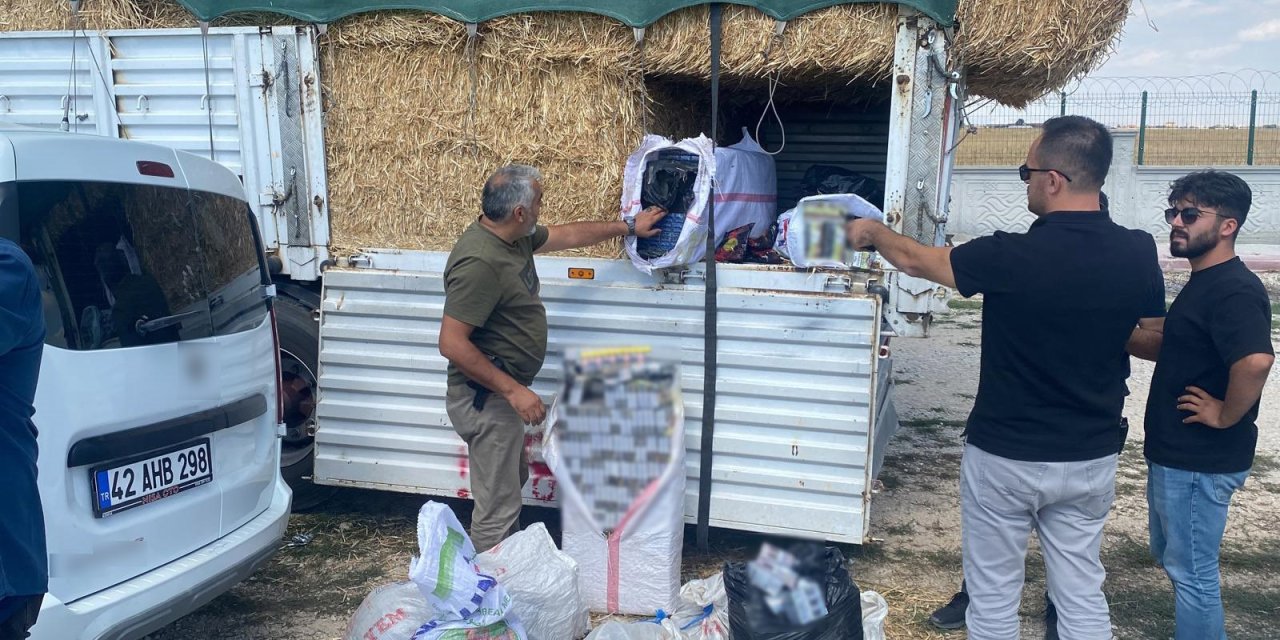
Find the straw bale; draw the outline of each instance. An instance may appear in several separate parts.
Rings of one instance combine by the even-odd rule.
[[[761,84],[771,73],[780,73],[783,81],[792,85],[845,84],[863,79],[887,77],[892,64],[897,10],[894,5],[876,3],[836,6],[806,14],[788,24],[781,38],[774,38],[775,21],[752,7],[725,6],[720,72],[731,83]],[[708,7],[700,6],[675,12],[654,25],[646,38],[644,59],[645,71],[652,75],[704,79],[709,77]]]
[[[1050,0],[1032,5],[1016,0],[960,0],[956,44],[966,63],[971,93],[1017,106],[1064,84],[1102,62],[1127,15],[1130,0]],[[728,86],[756,86],[771,73],[780,73],[784,86],[836,86],[886,77],[892,61],[897,6],[885,3],[865,3],[824,8],[791,21],[782,37],[774,41],[774,21],[753,8],[726,5],[721,69]],[[488,21],[481,27],[482,41],[502,42],[501,58],[513,60],[620,67],[655,77],[705,79],[709,73],[706,5],[677,11],[649,27],[642,51],[636,52],[630,29],[608,18],[588,14],[554,13],[509,16]],[[344,20],[334,42],[339,49],[397,46],[461,52],[465,44],[465,26],[450,19],[420,12],[403,11],[361,15]],[[86,0],[82,12],[88,29],[193,26],[195,21],[173,0]],[[0,31],[67,28],[69,3],[51,0],[0,0]],[[273,15],[246,15],[217,21],[213,24],[286,24],[292,19]]]
[[[471,106],[472,66],[467,56],[436,49],[425,50],[402,47],[362,48],[357,52],[337,51],[325,70],[330,101],[326,127],[333,232],[345,245],[445,249],[479,213],[480,188],[491,170],[510,162],[532,163],[544,172],[543,219],[549,223],[617,218],[623,159],[640,140],[641,78],[624,70],[553,64],[527,64],[485,55],[486,43],[476,52],[474,113]],[[597,254],[616,255],[616,248],[596,249]]]
[[[465,26],[448,18],[414,11],[393,11],[354,16],[334,25],[322,42],[322,77],[325,87],[325,124],[332,234],[339,246],[444,249],[479,212],[479,190],[489,171],[510,161],[537,165],[545,175],[544,221],[609,220],[617,215],[624,161],[646,131],[682,138],[707,130],[708,7],[678,10],[650,27],[640,48],[628,27],[604,17],[570,12],[506,16],[483,23],[477,40],[469,44]],[[865,3],[821,9],[791,21],[781,38],[774,38],[775,21],[751,7],[725,6],[722,75],[727,102],[759,102],[769,77],[778,78],[780,100],[821,100],[842,105],[866,99],[866,88],[889,78],[898,10],[891,4]],[[1127,13],[1128,0],[1048,0],[1033,7],[1017,0],[961,0],[956,41],[967,66],[971,93],[1018,105],[1059,86],[1101,61]],[[86,0],[82,12],[86,29],[194,26],[195,21],[173,0]],[[0,0],[0,30],[68,28],[68,3],[49,0]],[[237,16],[218,24],[289,24],[284,16]],[[592,255],[617,255],[617,245],[587,250]]]
[[[993,98],[1007,105],[1018,107],[1064,85],[1101,64],[1111,52],[1112,46],[1129,12],[1130,0],[1049,0],[1031,3],[1018,0],[961,0],[958,11],[959,26],[956,36],[956,51],[965,61],[970,93]]]
[[[178,26],[193,26],[196,22],[178,3],[159,0],[85,0],[80,11],[83,27],[90,30],[134,28],[156,28]],[[73,29],[69,2],[57,0],[0,0],[0,31],[27,31]]]
[[[0,0],[0,32],[54,30],[81,28],[91,31],[122,29],[197,27],[199,22],[183,7],[172,0],[84,0],[80,12],[81,23],[73,25],[69,3],[65,0]],[[214,20],[210,26],[260,25],[264,26],[293,24],[297,21],[282,15],[249,13]]]

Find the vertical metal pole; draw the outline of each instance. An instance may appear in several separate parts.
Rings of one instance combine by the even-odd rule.
[[[1256,90],[1251,91],[1250,109],[1246,165],[1253,165],[1254,161],[1256,134],[1257,108],[1258,93]]]
[[[1060,104],[1059,115],[1064,117],[1067,113],[1067,95],[1064,91],[1060,91]]]
[[[1137,165],[1144,165],[1146,128],[1148,105],[1148,91],[1143,91],[1141,95],[1141,109],[1138,140]]]
[[[210,66],[208,44],[209,22],[199,21],[203,53],[205,92],[204,106],[207,116],[209,149],[211,161],[216,161],[214,138],[214,122],[213,117],[214,99],[211,93]]]
[[[704,306],[704,367],[697,528],[697,544],[700,549],[708,549],[716,399],[717,353],[718,347],[717,320],[717,287],[715,249],[715,183],[713,180],[708,205],[706,255],[706,294]],[[711,138],[714,146],[718,136],[718,109],[722,6],[714,2],[710,7],[711,65]]]

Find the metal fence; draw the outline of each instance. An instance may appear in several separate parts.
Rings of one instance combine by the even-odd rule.
[[[1057,93],[1052,94],[1018,110],[979,100],[966,106],[967,129],[957,149],[958,165],[1017,165],[1023,162],[1028,147],[1045,119],[1068,114],[1088,116],[1115,129],[1137,130],[1138,138],[1134,161],[1140,165],[1167,166],[1219,166],[1280,165],[1280,72],[1251,72],[1190,77],[1086,78]]]

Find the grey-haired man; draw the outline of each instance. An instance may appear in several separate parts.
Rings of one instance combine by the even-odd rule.
[[[546,409],[541,398],[528,388],[543,364],[547,345],[547,319],[532,255],[589,246],[612,238],[633,235],[650,238],[661,231],[655,226],[667,212],[652,206],[631,219],[608,222],[583,222],[549,226],[538,225],[543,190],[539,170],[525,165],[509,165],[494,172],[485,183],[482,198],[483,214],[462,233],[449,256],[444,274],[446,298],[439,339],[439,351],[449,362],[446,408],[455,430],[468,446],[471,494],[475,502],[470,533],[477,552],[487,550],[518,530],[522,488],[528,477],[524,448],[524,424],[537,424],[544,420]]]

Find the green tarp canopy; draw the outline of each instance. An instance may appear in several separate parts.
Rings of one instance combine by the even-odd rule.
[[[589,12],[610,17],[632,27],[644,27],[679,9],[709,3],[705,0],[462,0],[443,1],[422,0],[178,0],[199,19],[206,22],[225,15],[247,12],[263,12],[283,14],[308,22],[328,24],[349,15],[366,12],[388,10],[414,10],[436,13],[462,22],[475,23],[510,14],[551,11]],[[751,6],[778,20],[788,20],[815,10],[839,4],[852,4],[847,0],[743,0],[723,3]],[[958,0],[900,0],[896,3],[914,8],[945,26],[952,26]]]

